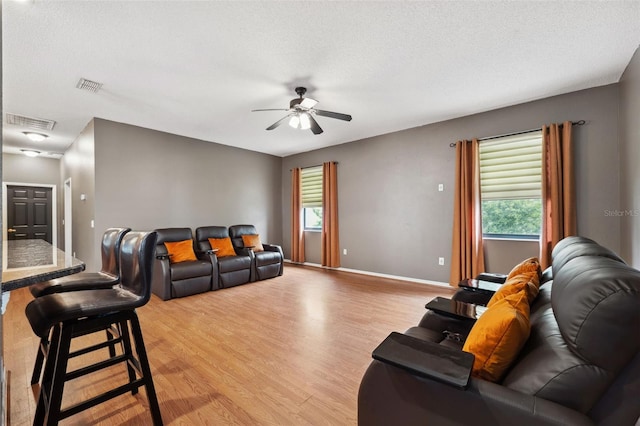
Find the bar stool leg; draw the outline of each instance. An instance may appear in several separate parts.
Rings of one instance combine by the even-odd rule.
[[[48,426],[58,424],[65,382],[65,378],[68,362],[71,342],[73,331],[73,326],[68,326],[63,323],[60,327],[61,329],[60,337],[55,354],[55,367],[48,397],[49,400],[45,424]],[[51,358],[51,351],[48,356]]]
[[[140,364],[140,368],[142,371],[143,379],[154,426],[162,426],[163,423],[156,394],[148,361],[138,317],[135,311],[133,311],[130,321],[131,321],[131,331],[134,338],[136,350]]]
[[[43,425],[45,420],[48,403],[48,392],[52,379],[55,366],[55,356],[60,340],[60,332],[61,334],[60,323],[51,328],[50,341],[48,347],[48,351],[50,355],[46,357],[45,366],[39,392],[38,402],[36,408],[33,425],[38,426]]]
[[[134,363],[136,361],[132,351],[131,340],[128,323],[127,321],[122,321],[117,324],[122,337],[123,352],[129,361],[126,363],[129,379],[129,383],[133,382],[137,379],[135,371],[131,363]],[[135,395],[139,392],[137,387],[132,390],[131,394]]]
[[[31,380],[31,384],[33,385],[39,382],[45,358],[45,354],[48,353],[49,347],[49,341],[45,338],[41,338],[36,356],[34,367]]]

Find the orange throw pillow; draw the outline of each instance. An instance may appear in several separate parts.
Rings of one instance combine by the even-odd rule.
[[[505,297],[486,310],[475,323],[470,332],[463,347],[463,351],[472,353],[475,357],[472,372],[472,376],[493,382],[498,382],[516,358],[530,335],[529,306],[526,293],[522,292]]]
[[[230,237],[224,238],[209,238],[208,240],[213,250],[217,249],[218,251],[215,253],[217,257],[236,256],[236,253],[233,247]]]
[[[525,273],[515,275],[506,281],[500,288],[491,298],[487,304],[488,308],[500,300],[508,296],[519,293],[524,291],[527,296],[528,302],[530,305],[535,299],[539,292],[539,279],[537,274]]]
[[[246,247],[253,247],[253,251],[255,252],[259,252],[264,251],[260,238],[260,236],[256,234],[251,234],[247,235],[242,235],[243,245]]]
[[[188,261],[196,261],[197,259],[195,253],[193,249],[193,245],[192,240],[183,240],[185,241],[173,242],[165,242],[164,244],[168,252],[169,256],[170,263],[176,263]]]
[[[538,258],[533,257],[524,260],[513,268],[507,276],[507,280],[513,277],[524,273],[533,275],[534,274],[538,275],[538,281],[542,273],[540,264]]]
[[[525,290],[527,293],[529,303],[530,305],[537,296],[539,291],[541,272],[540,264],[538,258],[534,257],[525,260],[514,267],[508,275],[506,281],[492,297],[488,303],[487,307],[491,306],[498,301],[509,295]]]

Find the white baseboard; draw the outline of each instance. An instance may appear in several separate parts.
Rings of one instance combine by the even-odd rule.
[[[452,288],[449,283],[436,281],[419,279],[415,278],[385,274],[360,270],[345,268],[341,267],[337,268],[332,268],[309,262],[299,263],[295,263],[288,259],[284,259],[284,262],[323,269],[327,269],[364,275],[397,280],[443,287]]]

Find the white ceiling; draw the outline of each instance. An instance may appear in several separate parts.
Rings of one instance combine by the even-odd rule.
[[[4,152],[14,152],[30,147],[46,152],[64,152],[93,116],[280,156],[284,156],[586,88],[617,82],[640,42],[640,1],[597,1],[413,2],[321,1],[201,2],[173,1],[142,2],[56,1],[2,1],[3,83],[3,111],[57,122],[45,143],[30,144],[19,126],[3,124]],[[257,108],[286,108],[298,85],[309,87],[308,96],[320,101],[318,108],[353,115],[351,123],[318,116],[325,133],[317,135],[284,125],[270,132],[264,129],[284,116],[284,112],[250,112]],[[81,77],[104,83],[98,94],[80,90],[75,85]]]

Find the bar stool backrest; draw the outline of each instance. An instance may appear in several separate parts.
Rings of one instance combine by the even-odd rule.
[[[118,277],[120,273],[119,256],[121,242],[125,234],[132,230],[130,228],[108,228],[103,235],[101,248],[102,264],[101,272],[103,272]]]
[[[121,276],[120,287],[136,295],[139,299],[135,306],[141,306],[145,304],[149,301],[151,292],[151,278],[157,238],[157,232],[142,232],[134,231],[126,234],[123,238],[120,249],[120,274]]]

